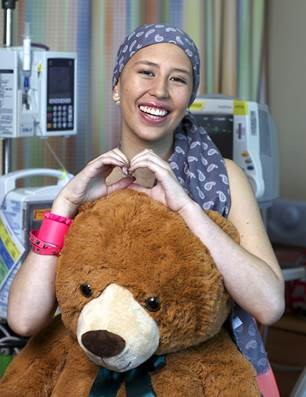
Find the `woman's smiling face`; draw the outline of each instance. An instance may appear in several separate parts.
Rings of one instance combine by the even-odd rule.
[[[189,59],[182,49],[171,43],[161,43],[143,48],[134,54],[124,67],[118,83],[113,90],[119,92],[122,117],[122,134],[132,134],[141,140],[153,142],[173,137],[173,132],[183,118],[191,96],[193,83],[192,65]]]

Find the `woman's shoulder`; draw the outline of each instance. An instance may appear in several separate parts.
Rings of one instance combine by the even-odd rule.
[[[225,167],[226,167],[228,173],[230,174],[243,173],[242,169],[232,160],[227,158],[224,158]]]
[[[226,159],[225,161],[225,165],[228,175],[229,185],[231,197],[231,209],[229,214],[229,218],[236,221],[241,218],[241,214],[244,214],[245,218],[258,216],[258,206],[252,186],[251,182],[245,173],[234,161]]]
[[[246,175],[244,171],[232,160],[228,159],[224,159],[225,166],[228,176],[230,187],[232,187],[238,185],[244,185],[247,187],[251,186],[250,185],[249,180]]]

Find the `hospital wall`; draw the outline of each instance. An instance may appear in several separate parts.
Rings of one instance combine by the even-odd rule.
[[[269,57],[268,90],[269,105],[279,131],[281,192],[282,197],[294,200],[306,200],[306,25],[305,21],[306,11],[306,0],[268,0],[268,17]]]
[[[269,55],[268,59],[269,69],[267,84],[268,88],[268,102],[279,132],[280,164],[281,192],[282,197],[294,200],[306,200],[306,124],[305,120],[306,110],[306,28],[305,20],[306,6],[306,0],[266,0],[268,11],[267,20]],[[0,23],[1,31],[3,27],[1,19]],[[2,161],[0,160],[0,175]],[[0,159],[2,154],[0,149]]]

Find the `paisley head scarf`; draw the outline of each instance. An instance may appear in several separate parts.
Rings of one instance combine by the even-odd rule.
[[[190,104],[193,102],[196,96],[200,79],[200,59],[197,47],[189,36],[179,28],[166,25],[156,24],[149,24],[140,26],[126,37],[118,50],[113,75],[112,85],[115,86],[125,65],[134,54],[141,49],[148,46],[161,43],[171,43],[176,45],[182,49],[190,60],[193,68],[193,88],[190,100]]]

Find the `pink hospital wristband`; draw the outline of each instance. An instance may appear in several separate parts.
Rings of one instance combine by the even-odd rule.
[[[41,255],[58,255],[63,247],[64,243],[64,238],[68,231],[71,224],[72,224],[73,220],[50,212],[46,212],[40,228],[38,231],[30,231],[30,243],[31,241],[33,251]]]

